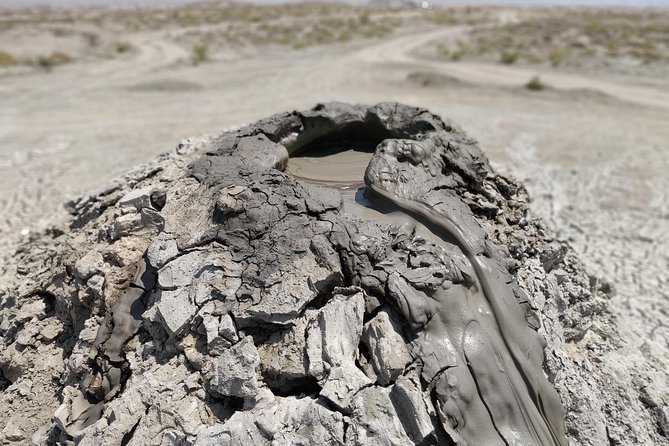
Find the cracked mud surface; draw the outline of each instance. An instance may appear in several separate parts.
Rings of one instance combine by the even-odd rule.
[[[617,321],[608,309],[609,286],[587,272],[571,248],[529,212],[527,192],[520,183],[495,173],[476,143],[450,123],[423,110],[388,102],[370,107],[331,103],[301,112],[283,113],[215,138],[191,139],[172,152],[117,179],[104,189],[70,203],[68,226],[52,228],[21,245],[0,290],[0,357],[3,442],[9,444],[72,442],[76,444],[525,444],[663,444],[667,434],[666,409],[651,379],[659,373],[652,361],[639,361],[634,377],[617,373],[601,356],[626,344],[617,334]],[[363,189],[359,170],[335,185],[315,169],[298,171],[322,147],[355,149],[358,167],[370,158]],[[409,224],[395,225],[387,212],[406,212]]]

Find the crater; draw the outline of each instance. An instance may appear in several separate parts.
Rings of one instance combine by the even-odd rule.
[[[285,172],[306,183],[338,190],[342,196],[344,213],[365,220],[371,220],[388,225],[409,225],[416,230],[416,234],[438,245],[445,245],[443,239],[427,226],[414,218],[389,201],[383,199],[369,189],[364,182],[365,173],[374,155],[376,148],[386,137],[391,138],[392,134],[383,132],[372,125],[357,125],[353,124],[324,134],[314,141],[301,146],[293,146]],[[464,257],[455,246],[446,243],[445,249],[450,252],[459,251],[455,254]]]

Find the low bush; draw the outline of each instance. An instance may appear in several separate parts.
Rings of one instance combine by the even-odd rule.
[[[116,52],[119,53],[124,53],[129,52],[132,48],[131,44],[127,42],[121,41],[120,41],[116,43]]]
[[[41,55],[37,57],[36,61],[37,65],[46,70],[49,71],[55,67],[61,65],[68,63],[72,61],[72,57],[66,53],[62,52],[54,52],[48,55]]]
[[[503,51],[500,56],[500,62],[506,64],[511,64],[515,63],[518,58],[518,54],[517,52],[507,51]]]
[[[208,45],[204,43],[200,43],[193,46],[191,58],[193,64],[196,65],[203,63],[209,60],[209,49]]]
[[[545,89],[546,87],[545,85],[538,75],[535,75],[529,80],[525,86],[528,90],[535,91],[540,91]]]
[[[3,51],[0,50],[0,67],[17,65],[21,62],[18,59],[11,54],[7,52]]]
[[[549,59],[552,65],[556,67],[560,65],[563,61],[566,55],[566,53],[564,49],[560,48],[554,48],[549,51]]]

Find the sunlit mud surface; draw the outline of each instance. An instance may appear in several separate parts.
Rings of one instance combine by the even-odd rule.
[[[339,189],[346,190],[363,184],[364,173],[374,153],[365,151],[353,147],[349,148],[345,146],[330,146],[309,148],[303,151],[303,154],[292,157],[289,161],[287,172],[298,178],[314,183],[333,186]]]

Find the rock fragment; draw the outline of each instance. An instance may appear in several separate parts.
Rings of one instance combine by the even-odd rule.
[[[294,397],[276,398],[275,402],[266,408],[257,408],[250,411],[237,412],[227,421],[221,425],[204,428],[198,434],[193,446],[214,446],[223,445],[240,446],[252,444],[257,445],[284,444],[345,444],[344,432],[344,420],[341,414],[331,411],[314,399],[308,398],[298,399]]]
[[[367,347],[371,360],[371,364],[378,376],[378,382],[382,385],[387,385],[395,381],[402,373],[407,365],[413,360],[410,351],[407,346],[407,343],[399,332],[400,330],[399,324],[391,320],[388,311],[382,309],[372,320],[365,325],[362,340]]]
[[[176,241],[173,236],[165,232],[161,232],[150,244],[147,251],[147,260],[152,267],[158,269],[165,265],[169,261],[178,256],[179,252]]]
[[[152,190],[148,187],[145,188],[135,189],[129,192],[120,199],[118,203],[122,209],[134,209],[135,211],[139,211],[144,208],[151,207],[151,196]]]
[[[419,385],[419,378],[414,371],[411,375],[399,377],[396,382],[391,388],[389,396],[398,417],[411,441],[415,444],[420,444],[428,440],[434,441],[436,439],[443,441],[444,439],[437,436],[433,419],[436,415],[435,411],[430,400],[424,398]]]
[[[364,299],[361,292],[350,295],[338,294],[325,305],[307,328],[306,347],[310,374],[320,379],[325,377],[327,373],[331,368],[354,363],[356,359],[358,346],[361,334],[364,310]]]
[[[352,416],[356,421],[351,432],[353,444],[386,445],[390,444],[397,445],[407,445],[414,444],[408,436],[402,424],[389,396],[389,389],[381,387],[369,387],[358,392],[354,400],[355,410]]]
[[[230,348],[222,351],[215,363],[213,374],[210,384],[210,388],[216,394],[223,396],[232,396],[252,400],[258,394],[261,385],[257,378],[260,359],[256,348],[251,337],[246,337]]]
[[[156,305],[153,308],[158,320],[162,323],[164,328],[172,335],[179,335],[189,324],[196,312],[197,308],[190,297],[188,289],[181,288],[176,290],[158,290],[155,296]]]

